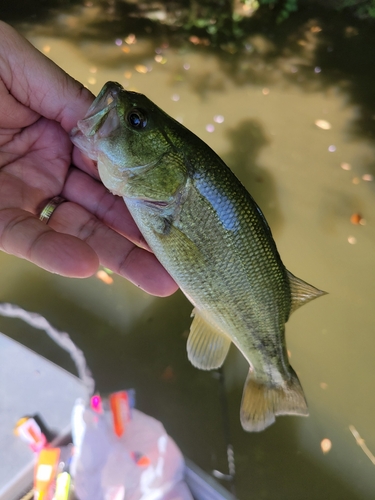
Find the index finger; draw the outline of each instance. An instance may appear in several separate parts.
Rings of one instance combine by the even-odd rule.
[[[0,20],[0,52],[2,61],[1,70],[1,77],[9,91],[20,103],[47,118],[59,122],[65,131],[69,132],[76,124],[77,120],[85,114],[94,97],[89,90],[66,73],[53,62],[40,52],[29,42],[10,26]]]

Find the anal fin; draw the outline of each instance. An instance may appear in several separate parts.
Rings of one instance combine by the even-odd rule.
[[[191,313],[194,318],[191,326],[187,344],[187,351],[190,362],[199,369],[208,370],[219,368],[223,363],[229,350],[231,344],[231,340],[222,330],[211,324],[204,314],[196,309]]]

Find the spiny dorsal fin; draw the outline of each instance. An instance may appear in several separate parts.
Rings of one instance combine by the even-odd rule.
[[[292,303],[291,306],[290,314],[303,305],[312,300],[328,293],[320,290],[313,286],[298,278],[288,271],[287,272],[290,283]]]
[[[191,363],[196,367],[205,370],[215,369],[220,367],[223,363],[230,347],[231,341],[227,335],[209,322],[203,313],[194,308],[192,315],[194,318],[191,326],[187,344],[188,357]]]

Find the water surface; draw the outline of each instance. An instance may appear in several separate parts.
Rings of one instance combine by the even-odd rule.
[[[153,37],[150,29],[124,14],[122,23],[115,19],[112,34],[99,4],[89,2],[66,12],[62,6],[44,19],[40,13],[32,23],[10,17],[28,39],[40,50],[96,94],[107,80],[113,80],[144,94],[206,141],[228,164],[256,199],[267,217],[285,265],[292,273],[330,293],[294,313],[287,325],[287,341],[293,365],[303,385],[310,408],[310,418],[282,417],[263,434],[246,434],[239,424],[239,405],[248,365],[233,348],[223,368],[229,412],[230,439],[235,451],[237,496],[241,499],[369,499],[375,497],[374,465],[354,438],[348,426],[354,426],[375,454],[375,368],[374,301],[375,189],[373,79],[371,38],[366,25],[338,17],[335,27],[323,18],[300,17],[274,34],[255,30],[239,48],[233,45],[214,49],[200,39],[178,43],[163,30]],[[130,387],[136,388],[139,408],[161,420],[185,454],[207,470],[217,469],[227,473],[226,450],[218,375],[195,370],[187,361],[185,347],[191,307],[180,292],[166,299],[152,298],[117,276],[111,286],[94,277],[84,280],[67,279],[50,274],[12,256],[0,254],[0,300],[14,303],[43,315],[57,327],[67,331],[85,353],[99,390],[104,392]],[[0,319],[0,330],[35,348],[39,352],[73,371],[71,361],[44,337],[14,320]],[[330,440],[331,450],[324,454],[320,445],[324,439]]]

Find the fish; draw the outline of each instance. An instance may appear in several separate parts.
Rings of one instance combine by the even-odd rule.
[[[295,276],[284,267],[269,226],[261,210],[244,186],[215,152],[192,132],[167,114],[143,94],[126,90],[117,82],[107,82],[71,134],[72,141],[85,154],[96,162],[102,183],[114,194],[121,196],[149,246],[194,307],[187,345],[188,358],[195,367],[204,370],[219,369],[222,365],[233,342],[250,365],[241,400],[240,419],[244,431],[259,432],[270,426],[278,415],[308,415],[307,402],[299,379],[289,362],[285,337],[285,324],[294,310],[325,293]]]

